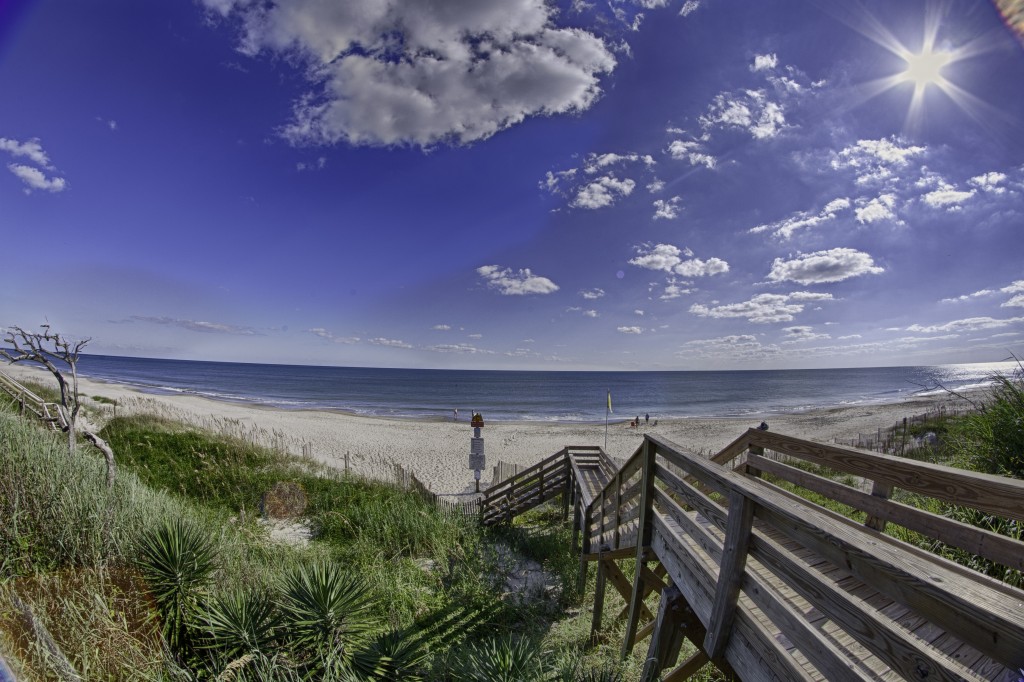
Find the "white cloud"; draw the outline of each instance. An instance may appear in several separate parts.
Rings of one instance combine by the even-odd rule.
[[[855,209],[856,220],[862,224],[868,224],[884,220],[899,222],[894,210],[896,200],[896,196],[890,193],[886,193],[867,201],[863,199],[858,199],[858,205]]]
[[[844,340],[857,339],[862,338],[862,335],[858,334],[851,334],[849,335],[845,335],[837,337],[837,340]]]
[[[983,289],[972,293],[963,295],[957,297],[941,299],[940,303],[951,303],[962,302],[981,297],[993,294],[996,292],[988,289]]]
[[[650,167],[656,165],[655,160],[649,155],[640,155],[636,153],[619,154],[615,153],[608,153],[600,154],[590,153],[587,157],[583,165],[584,172],[588,174],[594,174],[601,171],[610,166],[626,163],[632,163],[641,162],[646,166]]]
[[[635,187],[635,181],[628,178],[620,180],[610,175],[599,178],[581,187],[570,205],[578,208],[593,209],[603,208],[612,204],[619,198],[630,195]]]
[[[894,177],[895,170],[906,167],[911,159],[925,154],[926,147],[908,145],[900,138],[894,137],[875,140],[860,140],[837,153],[833,153],[830,164],[833,169],[853,169],[857,174],[857,184],[867,184],[887,181]]]
[[[412,349],[412,345],[400,340],[381,337],[368,339],[368,342],[374,345],[406,349]]]
[[[620,326],[616,328],[620,333],[638,335],[643,333],[643,329],[641,327],[633,326]]]
[[[682,250],[671,244],[658,244],[653,246],[648,244],[634,247],[639,255],[627,261],[632,265],[647,269],[661,271],[687,277],[695,277],[710,276],[729,272],[729,266],[727,262],[718,258],[711,258],[705,261],[698,258],[692,258],[693,252],[688,249]],[[690,260],[682,260],[684,255]]]
[[[784,295],[764,293],[756,295],[749,300],[739,303],[711,306],[696,303],[689,308],[690,312],[702,317],[719,318],[745,318],[751,322],[760,324],[792,321],[795,315],[803,311],[806,303],[811,302],[832,300],[832,294],[808,292],[796,292]]]
[[[1000,289],[1001,293],[1024,293],[1024,280],[1017,280],[1009,285]]]
[[[497,290],[503,295],[551,294],[560,288],[548,278],[533,274],[528,268],[516,271],[496,265],[479,266],[476,271],[486,282],[489,287]]]
[[[747,90],[741,93],[721,93],[715,96],[706,113],[700,117],[701,126],[706,130],[717,127],[732,127],[744,129],[755,139],[768,139],[776,136],[787,126],[782,105],[768,99],[765,90]]]
[[[776,53],[771,53],[763,55],[756,55],[753,62],[750,67],[750,70],[754,72],[765,70],[771,70],[776,68],[778,64],[778,59]]]
[[[65,179],[58,177],[47,177],[43,172],[36,168],[27,165],[10,163],[7,167],[10,171],[27,185],[30,189],[26,190],[27,192],[33,189],[54,192],[54,193],[63,191],[67,186]]]
[[[1017,324],[1024,323],[1024,317],[997,319],[989,317],[975,317],[951,321],[937,325],[925,325],[915,324],[907,327],[905,331],[924,333],[959,332],[1000,328]]]
[[[23,143],[13,139],[0,137],[0,151],[5,151],[15,157],[23,157],[28,159],[37,165],[48,170],[54,170],[47,153],[44,151],[38,138],[33,138]]]
[[[479,2],[438,5],[410,0],[352,0],[345,2],[324,2],[320,0],[203,0],[211,11],[238,19],[241,29],[240,50],[251,56],[267,52],[304,60],[313,89],[296,103],[292,120],[283,133],[295,143],[332,144],[339,142],[376,145],[411,144],[426,146],[449,141],[464,143],[482,140],[531,116],[586,111],[601,93],[598,77],[615,69],[616,60],[605,41],[583,29],[556,26],[557,9],[542,0],[483,0]]]
[[[698,9],[701,5],[700,0],[687,0],[682,6],[680,10],[679,15],[684,16],[684,17],[688,16]]]
[[[432,329],[438,331],[447,331],[451,330],[451,326],[447,324],[437,324],[433,325]]]
[[[468,338],[475,339],[473,340],[478,340],[483,338],[483,335],[479,333],[473,333],[468,335]]]
[[[680,297],[684,295],[692,293],[692,289],[686,288],[677,283],[669,281],[666,285],[664,291],[659,298],[662,300],[672,300]]]
[[[793,281],[802,284],[837,282],[867,274],[881,274],[885,269],[876,265],[869,254],[848,248],[835,248],[830,250],[798,255],[794,260],[785,261],[779,257],[775,259],[767,279],[773,282]]]
[[[636,309],[632,312],[636,315],[640,316],[644,316],[645,315],[645,311],[640,309]]]
[[[848,198],[842,197],[831,200],[818,212],[802,211],[782,220],[757,226],[749,230],[750,233],[772,232],[773,236],[786,240],[790,239],[797,230],[812,228],[833,220],[837,217],[839,212],[850,208],[851,202]]]
[[[261,335],[258,331],[250,327],[194,320],[173,318],[165,316],[143,316],[133,315],[128,320],[182,328],[191,331],[206,333],[251,336]]]
[[[674,160],[688,160],[692,166],[702,165],[712,170],[716,166],[717,160],[715,157],[705,152],[701,143],[696,141],[673,140],[670,144],[667,150]]]
[[[943,184],[937,189],[927,193],[921,197],[922,201],[931,208],[939,208],[956,209],[960,207],[963,203],[971,198],[978,192],[975,188],[968,191],[957,190],[954,186],[947,184]]]
[[[666,183],[663,181],[657,179],[647,184],[646,189],[651,193],[658,193],[662,191],[665,187]]]
[[[493,351],[478,348],[470,344],[461,344],[438,344],[424,347],[424,350],[441,353],[479,354],[494,354]]]
[[[652,203],[655,208],[653,219],[674,219],[678,217],[679,213],[679,204],[682,197],[676,196],[666,200],[657,199]]]
[[[582,312],[582,315],[586,317],[595,318],[599,317],[598,311],[594,310],[586,310]]]
[[[582,290],[578,293],[585,299],[588,300],[595,300],[600,298],[605,295],[605,291],[599,288],[595,288],[590,290]]]
[[[1006,188],[1000,185],[1006,182],[1007,177],[1004,173],[998,172],[989,172],[981,175],[970,178],[968,183],[986,192],[996,194],[1002,194],[1006,192]]]
[[[999,307],[1024,307],[1024,294],[1017,294],[1005,302]]]
[[[831,339],[830,335],[826,333],[815,333],[812,327],[808,326],[795,326],[782,329],[786,340],[782,343],[790,344],[799,343],[816,340]]]
[[[349,344],[349,345],[357,343],[360,341],[360,337],[340,337],[336,336],[332,333],[324,328],[311,328],[306,331],[334,343]]]

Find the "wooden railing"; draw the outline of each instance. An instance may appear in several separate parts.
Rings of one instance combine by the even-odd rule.
[[[67,431],[68,425],[64,412],[58,404],[46,401],[5,373],[0,370],[0,391],[8,395],[16,402],[20,415],[30,414],[43,421],[52,429],[58,431]]]
[[[493,486],[485,492],[481,501],[481,520],[486,525],[510,521],[516,515],[559,496],[563,498],[563,515],[567,516],[570,503],[574,504],[576,511],[576,526],[578,530],[580,512],[592,499],[590,484],[597,480],[603,485],[610,472],[615,470],[615,464],[601,448],[596,446],[567,446],[549,457]]]
[[[509,520],[515,515],[560,495],[564,495],[568,501],[570,478],[568,448],[564,448],[549,457],[488,489],[481,500],[481,520],[486,525]]]
[[[626,601],[623,655],[650,635],[645,679],[683,680],[709,661],[743,679],[875,679],[895,675],[908,679],[1017,680],[1024,665],[1024,591],[988,577],[883,532],[891,525],[922,536],[926,542],[956,547],[1016,571],[1024,570],[1024,542],[891,500],[898,489],[1024,523],[1024,482],[750,429],[711,461],[651,435],[583,511],[584,557],[598,563],[593,630],[600,631],[606,584],[612,584]],[[695,645],[696,653],[670,671],[685,637]],[[856,519],[832,511],[807,498],[846,504]],[[637,563],[631,583],[615,563],[627,556]],[[657,590],[662,596],[656,614],[646,598]],[[847,475],[846,483],[831,479],[833,473]]]

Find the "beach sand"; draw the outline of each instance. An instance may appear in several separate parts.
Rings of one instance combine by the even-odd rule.
[[[150,412],[215,430],[232,433],[308,456],[343,469],[347,455],[350,469],[359,474],[387,479],[393,471],[392,462],[407,468],[438,494],[470,495],[474,489],[473,472],[467,468],[472,431],[466,414],[458,422],[366,417],[327,411],[289,410],[218,401],[190,395],[151,395],[125,385],[82,379],[79,386],[86,405],[94,395],[117,400],[119,414]],[[739,418],[710,418],[658,419],[658,425],[629,429],[629,421],[611,423],[607,432],[607,450],[611,456],[624,459],[632,455],[642,442],[644,431],[675,443],[692,452],[714,454],[765,418],[773,431],[817,441],[847,440],[893,426],[904,418],[935,410],[942,402],[963,408],[963,401],[951,401],[948,395],[933,395],[884,404],[871,404],[815,410],[789,414],[755,415]],[[605,445],[605,424],[488,421],[482,431],[488,468],[500,461],[529,466],[567,446]],[[5,365],[0,368],[16,379],[28,377],[47,384],[55,383],[50,373],[25,365]],[[489,486],[492,476],[490,469],[482,474],[481,489]],[[97,409],[109,418],[112,408],[96,403]]]

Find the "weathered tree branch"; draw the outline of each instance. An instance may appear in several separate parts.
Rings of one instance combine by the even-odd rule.
[[[49,324],[43,324],[41,332],[30,332],[18,326],[8,328],[3,340],[10,348],[0,348],[0,357],[6,358],[10,363],[31,362],[39,364],[46,368],[57,380],[61,394],[61,409],[68,424],[69,452],[73,456],[75,452],[77,421],[81,406],[78,385],[77,363],[83,348],[90,342],[91,338],[72,341],[51,330]],[[112,487],[116,472],[116,467],[113,453],[108,444],[90,431],[83,430],[84,436],[104,453],[107,463],[107,485]],[[58,363],[65,365],[70,369],[71,377],[70,387]]]

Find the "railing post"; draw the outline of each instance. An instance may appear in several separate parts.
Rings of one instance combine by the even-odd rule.
[[[645,436],[643,447],[642,464],[642,482],[640,496],[640,511],[636,545],[636,568],[624,639],[621,652],[622,658],[626,658],[632,650],[637,630],[644,594],[644,583],[642,579],[642,568],[647,559],[646,548],[650,545],[653,528],[653,507],[655,480],[654,467],[657,452],[649,437]]]
[[[723,551],[715,597],[709,622],[709,627],[704,642],[704,650],[712,660],[718,660],[722,655],[729,638],[738,605],[738,599],[744,573],[754,510],[754,502],[740,492],[735,490],[730,492]]]
[[[621,495],[622,477],[620,472],[616,474],[615,503],[615,510],[612,549],[619,550],[620,534],[621,504]]]
[[[588,562],[584,556],[590,553],[591,543],[590,523],[591,513],[590,506],[583,509],[582,514],[581,525],[582,537],[581,548],[580,569],[577,583],[578,591],[581,595],[585,589],[588,570]]]

